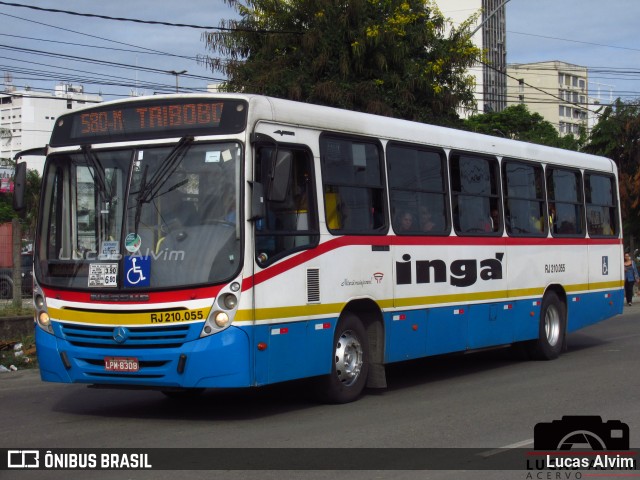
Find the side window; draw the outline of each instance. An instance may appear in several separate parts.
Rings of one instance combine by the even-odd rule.
[[[312,171],[313,173],[311,154],[306,150],[280,147],[276,150],[273,146],[257,148],[256,155],[256,176],[265,187],[265,217],[255,222],[256,261],[259,265],[265,266],[291,253],[317,245],[319,239]]]
[[[549,209],[548,215],[552,233],[561,236],[584,236],[583,207],[581,181],[581,177],[578,171],[553,167],[547,167],[546,172],[547,189]]]
[[[64,174],[63,169],[52,164],[47,174],[45,185],[47,186],[48,191],[45,198],[53,199],[45,209],[43,216],[47,225],[46,229],[47,235],[43,235],[41,247],[42,251],[46,251],[47,257],[53,259],[57,259],[59,255],[69,256],[71,254],[70,249],[67,244],[63,244],[63,236],[69,232],[57,228],[58,225],[63,225],[62,219],[64,204],[65,206],[64,198],[65,192],[64,183]]]
[[[505,200],[505,208],[506,228],[509,235],[518,236],[544,236],[547,232],[547,227],[544,190],[544,176],[542,166],[505,159],[503,163],[503,189]]]
[[[618,236],[618,228],[617,223],[618,211],[614,177],[596,174],[585,173],[585,191],[587,214],[587,222],[588,232],[590,236]]]
[[[394,231],[399,234],[443,234],[448,232],[450,227],[447,214],[446,163],[446,157],[443,151],[420,149],[415,147],[391,144],[387,148],[387,160],[390,192],[391,216]]]
[[[370,141],[353,139],[326,135],[321,138],[320,145],[323,180],[323,196],[325,204],[326,222],[329,231],[334,234],[379,234],[386,232],[386,216],[384,207],[385,201],[383,172],[381,164],[382,156],[379,144]]]
[[[453,152],[450,159],[454,227],[457,233],[464,235],[499,235],[502,231],[502,217],[499,194],[499,171],[497,159],[493,158]]]

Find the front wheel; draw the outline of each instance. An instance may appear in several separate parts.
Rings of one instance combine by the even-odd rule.
[[[533,358],[540,360],[551,360],[557,358],[561,353],[564,341],[566,329],[566,306],[558,297],[554,292],[549,292],[543,297],[539,326],[539,338],[530,344],[530,353]]]
[[[369,347],[366,332],[360,320],[354,314],[346,314],[339,322],[334,336],[331,373],[327,376],[321,378],[318,385],[320,395],[327,401],[331,403],[346,403],[356,400],[362,392],[366,383],[369,365]]]

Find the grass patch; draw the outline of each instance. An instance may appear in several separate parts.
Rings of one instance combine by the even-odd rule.
[[[33,316],[34,312],[34,309],[30,301],[25,301],[20,305],[16,305],[11,301],[7,301],[0,304],[0,317],[8,317],[29,316]]]

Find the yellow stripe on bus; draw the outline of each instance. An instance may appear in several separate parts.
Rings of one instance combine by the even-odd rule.
[[[167,310],[136,312],[101,311],[49,308],[49,314],[53,320],[99,325],[165,325],[206,320],[210,307],[190,310]],[[380,300],[375,302],[383,310],[412,307],[483,302],[497,300],[509,301],[521,298],[543,296],[544,287],[493,291],[485,292],[439,295]],[[239,310],[235,316],[234,322],[247,322],[320,316],[325,317],[338,316],[346,303],[332,303],[330,304],[314,304],[255,309],[255,313],[251,310]],[[601,290],[623,288],[623,281],[612,281],[587,284],[564,285],[565,290],[570,293],[574,293],[592,290]]]
[[[423,306],[428,307],[449,304],[458,304],[484,302],[493,300],[510,301],[530,297],[541,297],[545,290],[543,286],[534,288],[505,290],[473,293],[440,295],[404,298],[392,300],[387,299],[376,301],[377,305],[384,310],[396,308]],[[338,316],[344,307],[345,303],[335,303],[331,304],[315,304],[255,309],[255,319],[251,310],[239,310],[235,317],[234,322],[246,322],[310,317],[317,316]],[[565,285],[565,290],[572,293],[583,291],[621,288],[624,282],[612,281],[587,284]]]
[[[137,312],[101,311],[49,308],[48,312],[53,321],[65,321],[98,325],[166,325],[196,321],[205,321],[211,308],[207,307],[202,309],[182,310],[179,309]]]

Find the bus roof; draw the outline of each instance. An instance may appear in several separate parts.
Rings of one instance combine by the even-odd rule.
[[[225,97],[245,100],[249,102],[249,116],[251,124],[246,127],[251,129],[256,122],[262,120],[277,122],[293,126],[371,137],[389,141],[400,141],[503,157],[536,161],[611,172],[615,173],[617,169],[613,161],[604,157],[526,142],[389,117],[282,99],[253,94],[225,93],[202,93],[200,94],[172,94],[122,99],[90,106],[87,109],[138,101],[145,101],[175,98],[206,98]]]

